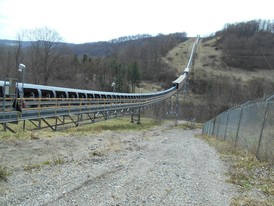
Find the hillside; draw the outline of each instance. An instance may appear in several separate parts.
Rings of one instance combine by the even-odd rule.
[[[220,37],[216,37],[209,40],[202,40],[202,42],[199,46],[197,50],[198,55],[195,61],[195,67],[196,75],[205,72],[213,76],[228,76],[234,78],[239,79],[244,82],[247,82],[253,79],[257,78],[261,78],[269,80],[274,80],[274,70],[270,70],[266,68],[264,69],[254,69],[253,71],[249,71],[245,69],[238,67],[233,67],[229,66],[223,62],[222,57],[222,49],[218,48],[218,41]]]
[[[216,36],[211,38],[202,38],[197,48],[197,53],[195,57],[194,66],[191,72],[189,82],[189,90],[181,99],[181,109],[180,113],[184,119],[192,119],[194,118],[198,121],[203,121],[210,118],[219,113],[232,107],[237,106],[249,100],[266,97],[274,92],[273,82],[274,76],[274,70],[270,70],[269,68],[255,68],[250,71],[245,68],[243,68],[228,66],[223,60],[223,55],[222,44],[220,44],[220,37]],[[188,40],[179,44],[167,53],[166,57],[164,59],[171,67],[176,69],[179,73],[182,72],[186,65],[190,54],[193,39]]]
[[[104,42],[90,43],[78,45],[39,40],[27,42],[29,46],[14,45],[12,41],[0,41],[0,79],[11,78],[19,78],[17,66],[22,59],[27,68],[24,78],[25,82],[32,83],[93,90],[113,91],[112,83],[116,82],[115,92],[152,92],[169,88],[172,82],[186,67],[195,38],[187,38],[185,32],[166,35],[158,35],[153,37],[146,35],[123,37],[111,42]],[[206,120],[225,110],[243,103],[249,100],[266,97],[274,92],[273,80],[274,76],[274,57],[274,37],[274,26],[271,22],[261,21],[252,21],[228,26],[222,31],[216,32],[215,36],[201,39],[197,51],[187,87],[181,99],[182,103],[180,109],[181,118],[188,119],[195,119],[200,122]]]
[[[239,80],[243,82],[247,82],[253,79],[260,78],[270,80],[274,80],[274,70],[264,69],[259,69],[261,70],[254,69],[254,71],[248,71],[244,69],[236,67],[231,67],[225,64],[222,59],[222,49],[220,49],[216,46],[219,38],[215,37],[208,40],[202,38],[200,43],[197,48],[197,53],[193,70],[194,74],[196,78],[202,78],[206,75],[212,78],[220,76],[226,76],[230,78]],[[191,38],[186,41],[179,44],[171,50],[168,53],[163,59],[167,63],[173,68],[177,70],[180,74],[188,63],[188,59],[191,51],[194,38]]]
[[[189,38],[187,41],[180,43],[175,47],[171,50],[169,51],[165,57],[163,57],[164,62],[166,62],[170,67],[174,69],[179,73],[181,73],[187,65],[188,63],[192,48],[195,38]]]

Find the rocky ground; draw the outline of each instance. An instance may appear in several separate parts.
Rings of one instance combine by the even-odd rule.
[[[0,196],[0,205],[121,205],[195,205],[222,206],[229,205],[232,198],[236,193],[236,189],[231,185],[227,183],[225,174],[227,170],[225,163],[221,161],[214,149],[202,140],[194,137],[201,130],[185,130],[168,126],[158,126],[146,131],[125,131],[121,132],[105,131],[101,133],[87,136],[76,136],[49,138],[42,138],[35,140],[9,140],[0,142],[1,164],[6,166],[12,172],[7,181],[1,181]]]

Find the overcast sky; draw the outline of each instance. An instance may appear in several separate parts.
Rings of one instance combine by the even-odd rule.
[[[257,19],[274,20],[274,0],[168,0],[66,0],[0,0],[0,39],[16,39],[16,34],[22,30],[39,28],[45,26],[58,32],[65,42],[78,43],[104,41],[123,36],[142,34],[148,34],[155,35],[159,33],[167,34],[177,32],[185,32],[190,36],[195,36],[198,34],[205,36],[222,29],[226,23],[232,23]]]

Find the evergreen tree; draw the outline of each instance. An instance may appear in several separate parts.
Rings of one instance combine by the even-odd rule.
[[[140,81],[140,70],[137,62],[136,61],[132,63],[129,70],[130,76],[129,74],[131,84],[132,86],[132,93],[135,93],[135,88],[136,84]]]
[[[85,53],[83,56],[83,59],[82,61],[85,65],[85,63],[88,59],[88,57]]]

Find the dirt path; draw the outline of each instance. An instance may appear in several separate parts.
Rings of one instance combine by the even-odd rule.
[[[1,182],[0,205],[134,205],[219,205],[229,205],[231,199],[235,194],[235,190],[232,186],[225,183],[226,178],[225,174],[226,168],[214,150],[201,140],[193,136],[201,131],[197,130],[185,130],[166,127],[157,127],[149,131],[112,132],[108,131],[88,137],[64,137],[49,139],[32,140],[17,142],[1,142],[0,147],[1,155],[3,156],[2,163],[14,171],[7,182]]]

